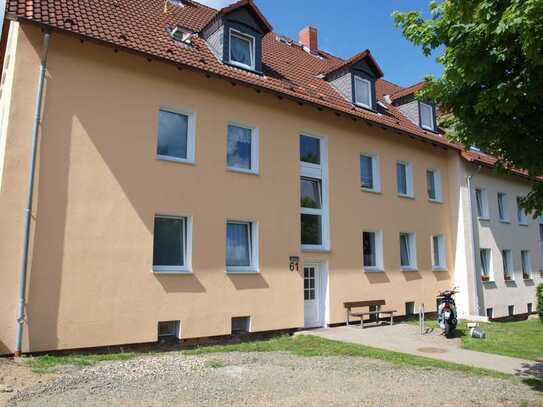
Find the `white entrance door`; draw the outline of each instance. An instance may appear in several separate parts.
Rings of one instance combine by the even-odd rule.
[[[304,327],[309,328],[318,327],[322,326],[321,303],[321,276],[319,264],[306,264],[304,267]]]

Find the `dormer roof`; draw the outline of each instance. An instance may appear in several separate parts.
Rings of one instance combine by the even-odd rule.
[[[425,87],[425,81],[422,81],[408,87],[402,89],[391,95],[390,96],[392,101],[400,99],[400,98],[414,94]]]
[[[263,34],[266,34],[272,31],[273,29],[271,25],[252,0],[241,0],[221,9],[218,14],[218,16],[226,16],[231,13],[242,8],[246,7],[261,27]]]
[[[380,78],[384,75],[381,69],[376,61],[373,57],[368,49],[359,53],[335,67],[332,67],[328,70],[322,73],[325,77],[329,77],[334,73],[345,68],[351,67],[357,64],[362,61],[366,61],[368,65],[374,74],[376,78]]]

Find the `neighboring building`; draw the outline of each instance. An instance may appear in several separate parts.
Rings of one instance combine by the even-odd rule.
[[[459,177],[461,206],[460,211],[459,234],[455,272],[455,279],[460,290],[457,300],[464,318],[485,317],[498,319],[524,314],[536,312],[536,286],[543,282],[543,229],[539,220],[535,220],[524,212],[518,204],[518,199],[527,195],[534,183],[519,171],[514,175],[500,175],[492,170],[495,159],[481,152],[472,150],[463,154],[464,159],[460,165]]]
[[[436,292],[454,285],[459,243],[460,184],[465,171],[459,146],[449,143],[437,130],[434,105],[414,102],[412,92],[389,82],[368,50],[346,61],[319,50],[315,28],[301,30],[299,42],[277,35],[252,1],[243,0],[219,11],[185,0],[117,0],[114,5],[97,0],[27,2],[23,0],[8,0],[9,36],[6,43],[0,102],[0,267],[0,354],[14,351],[25,203],[36,93],[44,33],[51,32],[34,194],[23,351],[41,351],[157,341],[159,335],[175,335],[183,339],[225,335],[241,331],[259,332],[345,323],[344,301],[382,299],[400,315],[411,314],[423,303],[427,312],[436,311]]]

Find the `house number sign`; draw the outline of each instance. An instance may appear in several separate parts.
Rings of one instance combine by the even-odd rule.
[[[289,259],[289,267],[290,271],[295,271],[293,270],[299,271],[299,257],[297,256],[290,256]]]

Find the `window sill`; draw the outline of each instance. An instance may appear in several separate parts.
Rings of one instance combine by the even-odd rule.
[[[178,158],[176,157],[160,155],[157,155],[157,160],[163,161],[167,161],[172,162],[184,164],[195,165],[195,161],[194,160]]]
[[[361,186],[361,191],[366,192],[372,193],[375,194],[382,194],[381,190],[377,189],[373,189],[362,187]]]
[[[487,216],[479,216],[477,217],[479,221],[490,221],[490,218]]]
[[[520,223],[519,221],[518,225],[521,226],[526,226],[526,227],[530,225],[527,223]]]
[[[430,199],[430,198],[427,200],[431,203],[439,204],[443,204],[444,203],[443,200],[434,199]]]
[[[331,251],[332,250],[322,247],[306,247],[302,246],[301,250],[303,251],[301,252],[312,253],[330,253]]]
[[[503,224],[511,224],[510,220],[500,219],[499,222]]]
[[[443,266],[439,267],[440,266],[435,266],[431,269],[435,272],[444,272],[448,271],[448,268]]]
[[[531,277],[527,278],[523,278],[523,281],[528,281],[533,282],[533,278]]]
[[[251,175],[259,175],[259,174],[258,170],[251,170],[238,168],[232,167],[228,167],[227,165],[226,169],[230,172],[241,173]]]
[[[401,269],[402,272],[416,272],[418,271],[418,267],[416,266],[402,266]]]
[[[492,285],[496,284],[495,280],[482,280],[480,281],[484,284]]]
[[[169,274],[174,275],[193,274],[192,270],[188,268],[184,267],[175,268],[175,267],[166,268],[158,267],[154,266],[152,269],[152,273],[158,275],[160,275]]]
[[[251,266],[247,267],[243,267],[239,266],[241,267],[227,267],[225,271],[227,275],[228,274],[259,274],[259,270],[258,267]]]
[[[373,273],[380,273],[384,272],[384,268],[382,267],[364,267],[363,270],[364,272]]]
[[[416,197],[412,194],[404,194],[398,193],[398,197],[408,199],[414,200],[415,198]]]

